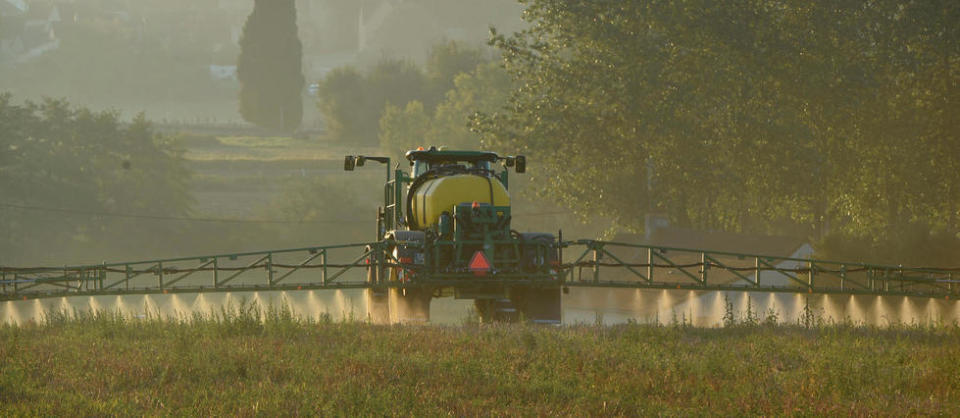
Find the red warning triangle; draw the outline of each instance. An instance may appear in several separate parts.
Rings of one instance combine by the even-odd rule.
[[[482,251],[476,251],[472,257],[468,265],[469,269],[477,275],[483,275],[487,272],[491,270],[491,265]]]

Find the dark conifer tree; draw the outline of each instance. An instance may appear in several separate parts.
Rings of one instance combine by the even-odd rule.
[[[241,52],[238,61],[238,78],[241,84],[239,109],[243,118],[247,121],[263,127],[287,131],[295,131],[302,121],[302,105],[301,94],[304,84],[301,66],[302,46],[298,36],[296,21],[296,9],[294,0],[255,0],[253,11],[245,23],[240,43]]]

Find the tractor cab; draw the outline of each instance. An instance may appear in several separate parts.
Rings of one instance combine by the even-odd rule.
[[[489,161],[457,161],[455,160],[437,161],[415,160],[411,162],[411,170],[410,174],[411,178],[416,178],[426,173],[431,170],[443,170],[482,171],[491,172],[491,165]]]
[[[507,166],[515,166],[518,158],[525,164],[525,160],[522,156],[516,157],[501,157],[494,152],[472,151],[449,151],[432,147],[426,150],[421,148],[416,150],[408,151],[405,156],[411,165],[410,178],[414,179],[428,173],[440,174],[469,173],[487,175],[496,175],[494,171],[494,163],[500,160],[504,160]],[[497,178],[504,177],[497,174]],[[523,172],[521,169],[516,171]],[[502,182],[506,179],[502,178]]]

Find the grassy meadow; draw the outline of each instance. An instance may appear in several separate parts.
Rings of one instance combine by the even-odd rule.
[[[260,313],[244,308],[184,319],[130,319],[110,314],[51,315],[43,324],[0,327],[0,411],[4,416],[123,415],[428,415],[782,415],[871,415],[960,414],[960,330],[956,326],[875,328],[837,325],[820,327],[743,325],[720,329],[649,325],[540,327],[530,325],[378,326],[357,322],[303,321],[282,312]]]

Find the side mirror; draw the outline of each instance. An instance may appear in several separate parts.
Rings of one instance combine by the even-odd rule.
[[[519,155],[515,157],[515,169],[516,173],[525,173],[526,167],[526,161],[525,156],[521,155]]]
[[[346,156],[344,162],[344,170],[347,171],[353,171],[355,167],[355,161],[354,156]]]

